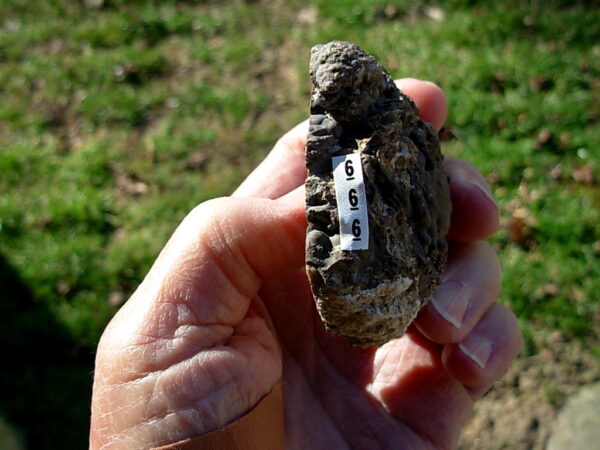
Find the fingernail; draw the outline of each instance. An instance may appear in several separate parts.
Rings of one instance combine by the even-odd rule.
[[[447,280],[441,284],[432,297],[431,302],[438,313],[447,321],[457,328],[461,328],[465,314],[469,305],[471,297],[471,291],[465,284],[459,281],[451,280]]]
[[[474,185],[493,205],[497,207],[497,205],[496,201],[487,187],[483,183],[478,180],[470,180],[470,184]]]
[[[471,333],[464,341],[459,344],[460,350],[480,367],[484,369],[490,357],[493,350],[493,345],[491,341],[484,337]]]

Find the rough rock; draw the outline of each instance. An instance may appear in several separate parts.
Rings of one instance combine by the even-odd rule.
[[[355,345],[380,345],[394,338],[400,337],[439,284],[447,253],[446,234],[449,228],[451,208],[447,176],[442,168],[443,158],[435,128],[420,119],[418,110],[411,99],[399,91],[392,79],[375,58],[351,43],[336,41],[316,46],[311,51],[310,74],[313,85],[310,109],[311,115],[306,147],[306,162],[308,174],[305,184],[308,225],[306,244],[307,271],[319,313],[328,331],[345,336]],[[338,210],[338,194],[333,176],[332,157],[358,153],[362,164],[368,221],[368,248],[359,250],[345,250],[341,248],[340,221]]]
[[[584,387],[578,394],[569,399],[559,416],[555,431],[550,438],[547,446],[547,450],[559,450],[563,449],[576,450],[585,450],[597,446],[600,441],[600,384],[596,384]]]

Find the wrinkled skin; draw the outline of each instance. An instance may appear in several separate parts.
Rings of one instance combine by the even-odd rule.
[[[287,448],[451,448],[456,445],[461,428],[476,400],[490,388],[520,350],[522,339],[513,313],[495,302],[500,290],[500,269],[494,252],[483,240],[497,230],[498,210],[481,175],[468,163],[450,158],[446,162],[454,210],[450,232],[450,256],[441,286],[404,337],[377,348],[352,348],[345,339],[326,334],[316,312],[303,266],[305,229],[303,181],[305,177],[303,142],[307,127],[305,122],[285,135],[266,159],[230,197],[202,203],[189,214],[175,232],[141,285],[106,328],[97,351],[90,440],[91,448],[145,448],[174,442],[222,427],[244,414],[263,398],[281,376],[284,382]],[[446,114],[446,100],[437,86],[412,79],[399,80],[400,88],[414,99],[424,119],[440,129]]]

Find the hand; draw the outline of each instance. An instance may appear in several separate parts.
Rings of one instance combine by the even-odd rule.
[[[446,169],[450,176],[453,207],[449,261],[441,286],[404,337],[377,348],[353,349],[345,339],[327,334],[318,316],[304,270],[305,217],[303,184],[306,173],[303,153],[307,122],[287,133],[269,155],[230,198],[212,200],[199,205],[181,223],[139,288],[108,325],[98,347],[92,405],[91,447],[149,447],[175,442],[220,428],[248,412],[283,375],[286,418],[286,445],[290,448],[400,448],[453,447],[475,401],[491,387],[518,352],[523,342],[514,314],[495,302],[500,290],[500,269],[494,252],[483,240],[497,230],[498,210],[481,175],[467,162],[447,158]],[[440,128],[446,116],[446,98],[435,85],[412,79],[399,80],[399,87],[414,99],[424,119]]]

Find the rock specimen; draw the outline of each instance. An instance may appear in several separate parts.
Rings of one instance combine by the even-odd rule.
[[[374,58],[351,43],[336,41],[312,48],[309,73],[313,84],[309,133],[306,146],[306,161],[308,176],[305,183],[308,226],[306,244],[307,272],[320,316],[330,332],[347,337],[355,346],[380,345],[403,334],[420,309],[429,299],[438,284],[446,261],[447,245],[445,236],[449,227],[451,208],[447,176],[441,167],[443,159],[435,129],[420,119],[418,111],[411,99],[399,91],[388,74]]]

